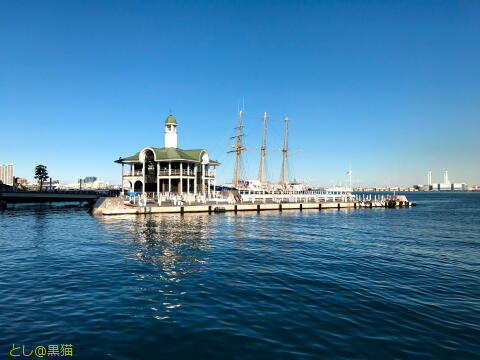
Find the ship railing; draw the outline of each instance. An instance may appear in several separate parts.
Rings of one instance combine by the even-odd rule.
[[[248,191],[242,190],[240,193],[243,201],[253,203],[257,201],[290,202],[340,202],[355,201],[355,195],[348,193],[338,193],[338,194],[321,191],[310,190],[306,191],[274,191],[270,192],[264,191]]]

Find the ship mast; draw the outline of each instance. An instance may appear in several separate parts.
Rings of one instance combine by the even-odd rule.
[[[285,125],[284,140],[282,152],[283,152],[283,158],[282,171],[281,184],[282,186],[286,186],[286,182],[287,162],[287,150],[288,152],[287,146],[288,126],[288,118],[286,117],[284,121],[285,121]]]
[[[266,146],[265,147],[266,130],[267,112],[264,112],[263,125],[262,139],[261,150],[260,166],[259,181],[260,185],[262,185],[264,177],[265,154]]]
[[[241,154],[245,149],[242,145],[241,139],[244,134],[242,133],[243,123],[243,112],[244,111],[240,110],[239,115],[239,120],[237,128],[236,126],[237,131],[237,135],[231,137],[231,139],[237,139],[236,144],[229,145],[234,149],[228,152],[230,153],[235,152],[236,154],[236,159],[235,174],[234,181],[235,187],[237,187],[238,189],[239,181],[240,164],[241,158]]]

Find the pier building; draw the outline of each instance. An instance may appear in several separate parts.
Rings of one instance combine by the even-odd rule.
[[[173,115],[169,115],[165,121],[164,147],[160,148],[154,147],[145,147],[132,156],[120,158],[114,162],[122,164],[122,193],[126,191],[138,193],[145,198],[160,200],[161,196],[180,195],[184,197],[191,195],[200,195],[207,198],[212,196],[212,189],[215,185],[215,167],[221,164],[211,159],[206,149],[192,149],[188,150],[179,148],[177,144],[177,120]]]

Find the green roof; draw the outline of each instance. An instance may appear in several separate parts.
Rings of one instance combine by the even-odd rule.
[[[166,124],[174,124],[176,125],[177,123],[176,118],[172,115],[170,115],[166,118],[165,123]]]
[[[201,154],[204,150],[203,149],[185,150],[177,148],[156,148],[150,147],[154,152],[155,157],[156,161],[179,160],[198,162],[202,161],[201,160]],[[140,152],[135,153],[137,154],[127,157],[118,159],[114,162],[120,163],[129,162],[137,162],[141,160],[139,160]],[[213,165],[217,166],[221,164],[216,161],[210,159],[209,165]]]

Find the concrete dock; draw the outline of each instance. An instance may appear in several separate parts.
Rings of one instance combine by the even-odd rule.
[[[386,208],[406,207],[415,206],[416,203],[407,201],[405,197],[397,197],[393,199],[378,201],[331,202],[319,203],[310,202],[306,203],[279,202],[281,203],[262,203],[214,204],[186,205],[176,206],[136,206],[124,205],[118,202],[118,200],[114,203],[114,199],[98,200],[91,212],[95,215],[151,214],[162,213],[218,213],[229,212],[252,211],[258,212],[268,210],[284,211],[291,210],[316,209],[320,210],[333,209],[344,209],[377,208],[381,207]]]

